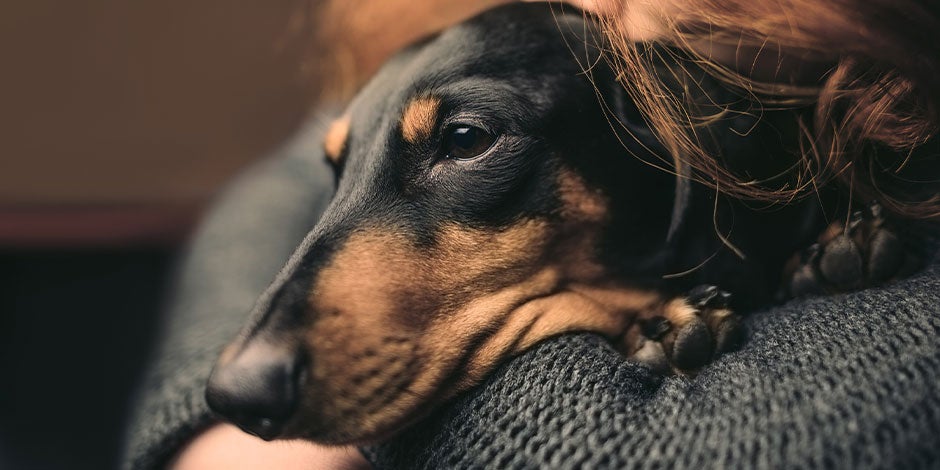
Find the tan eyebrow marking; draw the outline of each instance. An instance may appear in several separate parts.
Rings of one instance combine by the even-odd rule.
[[[332,122],[324,138],[324,149],[327,157],[333,164],[340,164],[341,155],[347,139],[350,125],[350,119],[348,115],[344,115]]]
[[[412,100],[408,105],[403,113],[401,123],[402,135],[407,142],[414,143],[430,137],[437,119],[439,110],[441,103],[440,99],[433,97],[420,97]]]

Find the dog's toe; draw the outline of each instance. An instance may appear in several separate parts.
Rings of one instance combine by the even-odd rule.
[[[800,253],[789,263],[793,266],[788,280],[785,278],[784,284],[778,295],[778,300],[782,301],[789,297],[796,297],[821,294],[825,292],[823,288],[819,273],[816,268],[822,248],[817,242]]]
[[[840,289],[849,289],[861,284],[864,278],[862,255],[855,242],[846,235],[839,235],[826,245],[819,260],[819,271],[828,282]]]
[[[727,316],[721,320],[713,330],[715,338],[716,350],[719,353],[733,350],[740,346],[744,339],[744,328],[739,316],[729,312]]]
[[[785,274],[780,299],[818,294],[843,292],[876,285],[896,279],[916,269],[917,262],[909,249],[890,228],[879,205],[874,202],[869,208],[854,212],[848,223],[834,222],[821,236],[819,242],[792,259]]]
[[[901,269],[907,255],[900,239],[892,232],[885,228],[881,228],[872,235],[869,246],[868,267],[870,279],[874,282],[884,282],[889,280],[897,274]]]
[[[731,295],[713,286],[700,286],[690,291],[687,297],[675,299],[664,304],[661,311],[639,321],[638,326],[641,337],[633,339],[637,344],[627,349],[634,351],[630,358],[657,371],[670,371],[685,374],[692,374],[715,358],[717,354],[727,351],[739,344],[743,336],[739,318],[727,306]]]
[[[628,358],[633,361],[644,365],[657,372],[664,373],[668,373],[671,369],[671,365],[667,357],[662,345],[659,341],[641,338],[639,348]]]
[[[678,369],[685,371],[695,370],[701,367],[711,359],[714,351],[714,340],[706,323],[701,318],[697,317],[688,321],[688,323],[677,330],[671,349],[671,360]]]

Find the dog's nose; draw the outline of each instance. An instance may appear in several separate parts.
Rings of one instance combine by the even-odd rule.
[[[229,360],[219,362],[211,373],[206,392],[206,399],[211,409],[247,432],[267,440],[277,437],[294,410],[298,397],[301,363],[300,356],[293,348],[279,345],[263,340],[254,340],[249,342]]]

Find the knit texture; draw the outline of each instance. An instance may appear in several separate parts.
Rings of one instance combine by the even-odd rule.
[[[797,301],[748,316],[745,322],[749,337],[741,350],[725,355],[695,377],[657,377],[643,367],[627,362],[600,337],[588,334],[565,336],[544,343],[502,367],[484,384],[387,443],[366,450],[367,455],[378,468],[818,468],[940,468],[940,321],[940,264],[935,256],[931,267],[913,278],[890,286],[844,295]]]
[[[851,294],[797,301],[747,317],[748,339],[740,351],[724,355],[694,378],[655,376],[642,367],[628,363],[601,338],[588,334],[569,335],[549,340],[504,365],[485,382],[387,443],[364,450],[378,468],[753,468],[940,468],[940,341],[940,264],[934,256],[932,266],[913,278],[885,287]],[[137,469],[163,468],[180,446],[212,422],[203,394],[206,379],[220,349],[239,331],[253,303],[324,209],[332,188],[332,175],[324,163],[315,130],[307,130],[276,159],[249,172],[225,194],[197,237],[182,267],[162,338],[129,428],[123,467]]]
[[[332,194],[333,175],[323,156],[320,135],[328,117],[310,123],[297,139],[284,147],[275,158],[250,169],[222,195],[196,235],[181,263],[174,293],[166,313],[165,326],[129,422],[122,467],[138,469],[163,468],[185,442],[213,422],[204,395],[207,378],[221,350],[242,328],[253,305],[324,210]]]

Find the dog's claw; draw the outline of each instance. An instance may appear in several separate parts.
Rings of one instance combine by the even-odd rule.
[[[701,309],[706,308],[727,308],[729,302],[731,297],[730,293],[720,290],[717,286],[709,285],[703,285],[693,288],[687,295],[687,300],[691,306]]]

